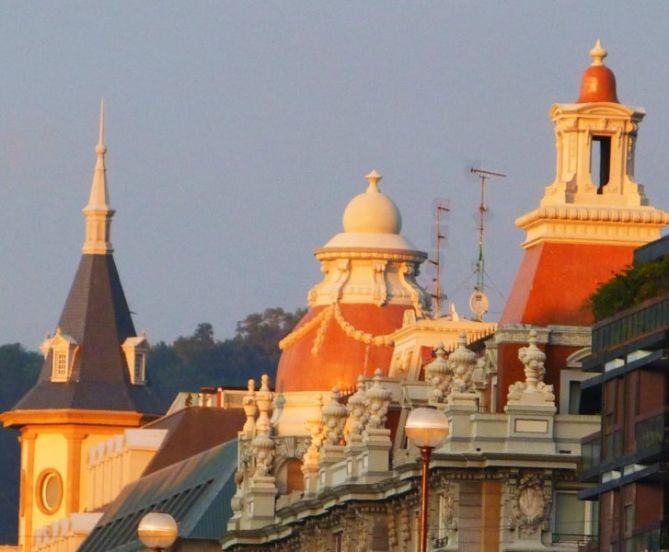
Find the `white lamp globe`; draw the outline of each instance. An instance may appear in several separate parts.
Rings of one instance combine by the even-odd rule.
[[[143,516],[138,525],[138,535],[141,542],[147,547],[153,549],[162,549],[169,548],[175,541],[178,535],[178,527],[176,522],[172,516],[166,513],[150,512]]]
[[[448,419],[442,411],[434,408],[420,407],[410,412],[405,425],[405,430],[407,437],[413,444],[419,448],[435,448],[442,444],[448,435],[449,431]]]

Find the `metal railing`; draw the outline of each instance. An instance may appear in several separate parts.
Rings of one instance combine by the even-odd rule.
[[[596,432],[583,438],[581,444],[581,459],[580,472],[586,472],[600,465],[601,463],[601,447],[602,445],[601,432]]]
[[[619,314],[605,320],[594,325],[592,333],[592,354],[597,354],[663,327],[669,325],[669,294],[647,301],[638,306],[624,311]]]
[[[661,451],[663,447],[667,446],[667,439],[665,429],[667,422],[667,416],[665,412],[660,413],[635,423],[635,430],[636,452],[647,452],[652,453]]]
[[[623,435],[622,428],[604,436],[603,441],[603,446],[604,448],[602,456],[602,461],[611,461],[621,456],[623,452]]]

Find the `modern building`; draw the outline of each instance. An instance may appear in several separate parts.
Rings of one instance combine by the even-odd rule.
[[[375,170],[368,175],[366,190],[353,198],[344,211],[342,230],[315,252],[324,276],[307,294],[309,311],[285,340],[274,386],[267,376],[244,391],[218,390],[193,397],[180,394],[165,417],[156,418],[140,360],[146,344],[133,330],[127,309],[118,283],[108,238],[110,213],[104,179],[104,145],[101,139],[87,222],[84,258],[97,255],[107,269],[77,277],[56,335],[46,342],[43,378],[15,409],[2,415],[5,424],[23,428],[22,457],[21,551],[139,551],[136,529],[140,518],[149,511],[169,512],[178,522],[180,536],[173,550],[296,551],[415,551],[418,537],[419,452],[408,441],[403,427],[412,408],[429,405],[443,411],[449,420],[450,436],[433,454],[428,535],[431,550],[575,551],[595,534],[597,508],[577,496],[592,485],[577,478],[582,439],[601,427],[597,413],[579,414],[580,382],[594,375],[581,366],[590,353],[592,318],[584,302],[601,282],[631,262],[634,249],[658,238],[669,214],[653,207],[633,175],[636,136],[644,111],[619,103],[613,72],[602,63],[607,52],[597,42],[576,102],[551,107],[557,144],[556,176],[535,208],[515,221],[526,233],[523,260],[499,324],[461,317],[453,307],[445,318],[432,316],[429,295],[416,279],[426,255],[402,235],[401,212],[380,186],[381,177]],[[81,401],[97,396],[106,384],[110,397],[128,397],[126,403],[46,402],[47,418],[31,397],[64,396]],[[88,372],[87,349],[115,362],[106,372]],[[102,314],[116,331],[103,339],[94,321],[78,312]],[[58,455],[41,445],[52,441],[61,443]],[[110,291],[99,296],[87,291],[106,285]],[[45,503],[59,505],[47,515],[41,510]],[[81,397],[77,391],[83,382],[92,385]],[[84,435],[72,446],[69,434]]]
[[[669,401],[669,380],[667,376],[669,340],[669,289],[649,269],[651,264],[661,268],[669,252],[669,238],[665,237],[636,251],[634,264],[637,269],[645,266],[647,274],[620,276],[620,280],[644,279],[647,287],[657,285],[659,296],[625,308],[593,325],[592,355],[584,360],[584,368],[597,374],[583,383],[582,410],[601,414],[601,429],[583,440],[583,462],[581,479],[594,484],[580,493],[581,497],[591,501],[599,511],[599,540],[588,549],[592,551],[660,551],[669,548],[668,506],[669,452],[667,405]]]

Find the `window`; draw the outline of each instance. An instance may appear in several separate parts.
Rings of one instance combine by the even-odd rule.
[[[76,359],[78,348],[76,341],[72,337],[61,332],[58,327],[54,336],[48,336],[40,347],[46,359],[51,352],[52,368],[51,381],[62,382],[66,382],[71,376]]]
[[[586,504],[578,499],[576,492],[557,491],[555,494],[554,528],[553,526],[554,542],[570,542],[575,543],[581,541],[585,532],[585,508]]]
[[[144,385],[146,382],[146,356],[149,349],[149,345],[144,334],[138,336],[128,337],[122,345],[122,349],[125,356],[130,382],[135,385]]]
[[[62,501],[63,495],[63,482],[59,473],[53,469],[43,470],[39,477],[36,491],[37,493],[37,500],[38,506],[42,512],[48,515],[56,513]]]
[[[607,136],[592,136],[591,159],[591,175],[593,183],[597,186],[597,193],[602,195],[604,186],[609,183],[610,169],[611,141],[611,137]]]
[[[135,352],[134,373],[134,378],[135,382],[144,381],[144,376],[145,356],[143,352]]]
[[[56,351],[54,354],[54,368],[53,373],[56,378],[63,378],[63,379],[67,377],[67,356],[66,352],[62,351]]]

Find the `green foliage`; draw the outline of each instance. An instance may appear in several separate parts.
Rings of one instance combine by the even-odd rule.
[[[630,266],[616,275],[609,281],[599,286],[595,292],[590,298],[590,303],[595,320],[598,321],[664,293],[669,292],[669,255],[657,260],[637,266]]]
[[[0,429],[0,436],[0,488],[0,543],[16,542],[19,469],[19,446],[17,441],[18,431],[11,429]],[[42,362],[42,356],[36,353],[26,351],[19,343],[0,346],[0,377],[3,384],[0,390],[0,411],[9,410],[32,386],[38,377]]]
[[[280,308],[270,308],[261,313],[253,313],[238,323],[234,338],[219,341],[215,340],[213,326],[208,323],[200,323],[192,336],[178,338],[170,345],[160,342],[153,346],[148,356],[148,372],[150,383],[160,397],[166,410],[178,391],[197,391],[204,386],[240,387],[245,385],[248,378],[259,379],[262,374],[268,373],[273,379],[280,355],[277,342],[290,332],[306,311],[299,309],[294,312],[286,312]],[[16,542],[19,469],[19,449],[16,430],[0,429],[0,506],[0,543]],[[10,409],[34,384],[39,374],[43,359],[41,355],[27,351],[19,344],[0,345],[0,377],[3,384],[0,388],[0,412]]]
[[[150,383],[162,399],[164,406],[168,407],[178,391],[197,391],[202,387],[244,387],[249,378],[259,379],[261,375],[267,373],[273,380],[280,355],[278,342],[290,332],[305,313],[304,308],[290,313],[278,307],[267,309],[262,313],[252,313],[238,323],[234,337],[221,341],[215,339],[213,326],[209,323],[200,323],[192,336],[177,338],[171,345],[161,342],[152,347],[147,360]]]

